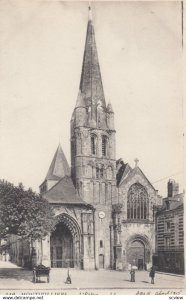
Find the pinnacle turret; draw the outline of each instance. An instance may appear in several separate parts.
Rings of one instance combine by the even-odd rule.
[[[114,112],[111,104],[109,100],[107,107],[107,112],[109,113],[113,113]]]

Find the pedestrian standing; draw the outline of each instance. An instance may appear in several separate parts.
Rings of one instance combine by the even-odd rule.
[[[132,268],[130,272],[131,276],[131,282],[135,282],[135,270],[133,269]]]
[[[71,284],[72,282],[71,277],[69,273],[69,269],[68,268],[67,274],[67,278],[65,282],[65,284]]]
[[[150,270],[149,276],[151,277],[151,284],[154,284],[155,271],[155,267],[153,265]]]

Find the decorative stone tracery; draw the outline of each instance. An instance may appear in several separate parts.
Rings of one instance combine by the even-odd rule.
[[[55,223],[63,223],[68,227],[71,232],[74,238],[74,236],[79,236],[80,238],[80,230],[79,226],[75,220],[71,217],[68,215],[64,213],[62,214],[61,214],[57,216],[56,217],[57,222]]]
[[[130,219],[147,219],[148,217],[148,211],[149,201],[147,192],[145,188],[145,187],[138,183],[134,183],[130,188],[128,192],[127,201],[127,218]]]

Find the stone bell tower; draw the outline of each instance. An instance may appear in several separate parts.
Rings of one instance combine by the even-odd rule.
[[[106,105],[103,88],[98,57],[95,39],[95,36],[91,13],[91,9],[89,6],[89,13],[83,63],[79,91],[75,108],[72,115],[71,124],[71,173],[72,179],[77,190],[84,201],[94,206],[96,210],[95,217],[95,244],[96,267],[100,268],[99,260],[102,268],[109,267],[110,263],[109,254],[110,250],[110,246],[109,242],[110,238],[109,226],[111,218],[111,214],[112,204],[117,203],[116,184],[116,170],[114,114],[111,104]]]
[[[93,24],[91,16],[91,9],[89,6],[89,16],[84,54],[79,92],[75,108],[72,115],[71,124],[71,157],[72,177],[75,186],[83,200],[91,204],[104,204],[111,203],[114,199],[115,196],[112,197],[113,189],[115,189],[116,181],[115,139],[114,118],[114,113],[110,103],[106,106],[97,52]]]

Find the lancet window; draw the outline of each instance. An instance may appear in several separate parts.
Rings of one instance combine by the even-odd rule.
[[[103,172],[104,174],[103,170],[103,167],[99,168],[100,167],[96,167],[96,178],[98,179],[103,178],[103,174],[104,176]]]
[[[96,149],[97,137],[95,135],[91,135],[91,154],[95,155],[96,153]]]
[[[107,137],[106,136],[102,136],[102,156],[106,156],[107,154]]]

